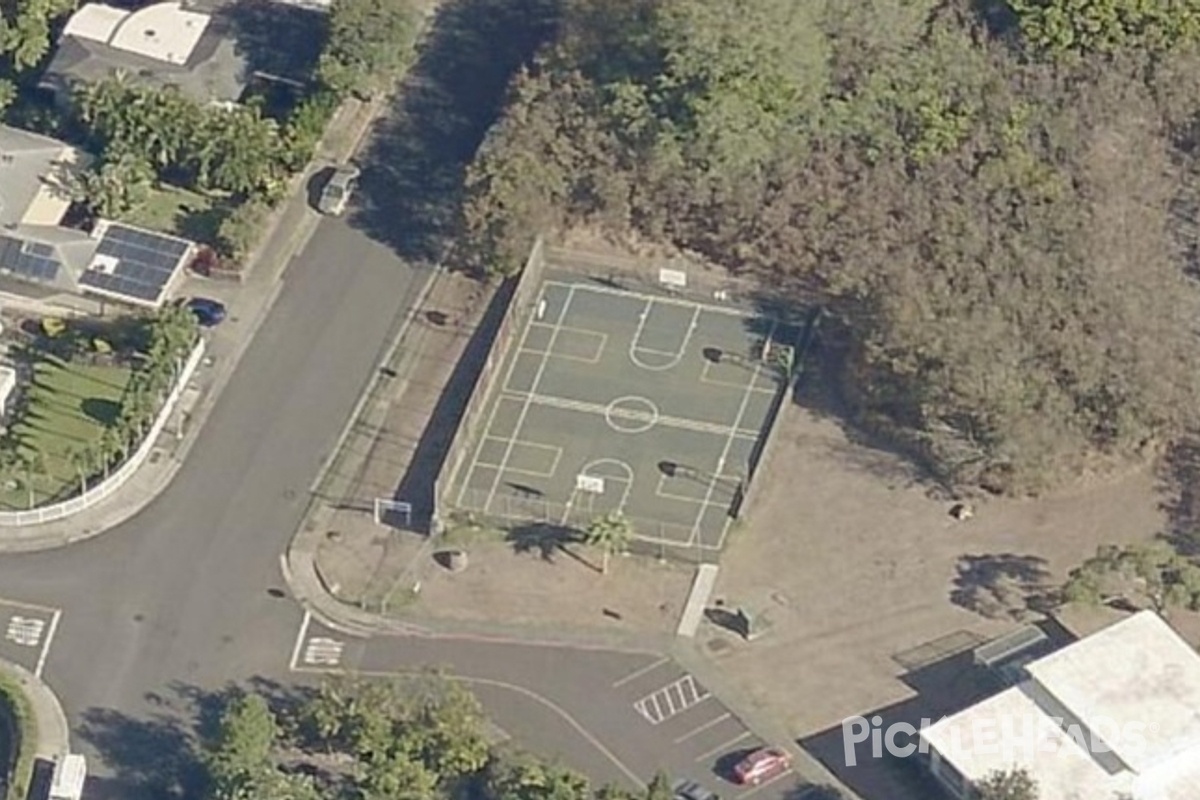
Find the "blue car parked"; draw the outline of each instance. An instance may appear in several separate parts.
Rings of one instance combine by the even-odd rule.
[[[203,327],[212,327],[217,325],[225,319],[227,311],[223,303],[213,299],[197,297],[188,300],[186,306],[196,317],[199,324]]]

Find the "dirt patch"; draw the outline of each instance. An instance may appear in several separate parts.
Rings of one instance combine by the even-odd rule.
[[[583,631],[594,629],[617,633],[667,633],[675,629],[694,574],[690,567],[636,556],[614,557],[607,575],[598,571],[599,556],[580,546],[520,552],[493,532],[481,534],[468,542],[453,539],[437,544],[407,533],[388,535],[361,524],[339,532],[336,540],[324,542],[317,560],[322,576],[342,600],[410,619],[437,619],[468,623],[487,623],[501,620],[505,625]],[[467,568],[457,573],[445,567],[437,554],[453,548],[467,553]]]
[[[1102,544],[1147,539],[1165,529],[1155,477],[1147,470],[1113,481],[1034,500],[991,500],[976,506],[974,518],[961,522],[951,517],[947,500],[935,499],[903,460],[852,442],[837,421],[794,405],[781,413],[776,449],[764,479],[768,481],[746,525],[727,550],[716,595],[728,603],[759,609],[770,630],[755,643],[744,644],[708,625],[699,640],[730,675],[801,737],[838,725],[844,717],[900,704],[917,691],[903,673],[906,652],[950,652],[1014,627],[1065,574]]]

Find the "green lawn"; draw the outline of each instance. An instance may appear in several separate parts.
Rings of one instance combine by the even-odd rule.
[[[148,201],[124,216],[123,221],[137,226],[178,236],[207,244],[214,243],[221,221],[228,212],[216,199],[178,187],[167,185],[158,185],[153,191]]]
[[[78,473],[69,460],[69,453],[99,439],[105,426],[119,415],[121,398],[131,375],[129,368],[68,363],[47,357],[36,364],[33,384],[29,389],[29,406],[11,426],[22,453],[40,452],[45,460],[46,474],[32,476],[36,504],[42,504],[63,493],[79,481]],[[15,489],[0,484],[0,509],[21,510],[29,506],[29,492],[23,485]],[[18,475],[18,481],[24,484],[24,476]]]

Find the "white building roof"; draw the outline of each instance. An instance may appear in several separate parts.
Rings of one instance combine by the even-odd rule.
[[[922,738],[968,781],[979,782],[994,772],[1024,767],[1039,785],[1039,800],[1108,800],[1122,796],[1138,800],[1197,800],[1200,796],[1200,656],[1156,614],[1146,610],[1025,666],[1032,679],[942,720],[922,731]]]
[[[970,782],[979,782],[993,773],[1023,768],[1037,781],[1039,800],[1110,800],[1131,791],[1133,776],[1128,772],[1110,774],[1073,738],[1037,705],[1021,687],[1015,687],[939,721],[923,731],[922,736]]]
[[[98,3],[92,3],[84,6],[71,16],[63,31],[63,36],[72,36],[102,43],[108,44],[118,27],[130,15],[127,11]]]
[[[1200,656],[1156,614],[1146,610],[1027,665],[1028,673],[1088,728],[1105,736],[1104,730],[1138,724],[1143,730],[1144,742],[1137,742],[1118,736],[1111,744],[1117,756],[1135,772],[1143,773],[1183,752],[1200,746]]]
[[[64,30],[64,34],[106,44],[110,47],[176,65],[185,65],[211,20],[209,15],[184,9],[181,2],[160,2],[131,12],[97,3],[85,5],[72,16]]]

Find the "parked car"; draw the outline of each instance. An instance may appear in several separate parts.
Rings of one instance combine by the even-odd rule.
[[[774,778],[788,771],[791,767],[791,760],[789,755],[780,748],[768,747],[754,751],[741,760],[734,768],[734,777],[739,784],[757,785]]]
[[[697,782],[682,780],[674,784],[673,791],[674,800],[720,800],[719,796],[705,788]]]
[[[185,305],[195,316],[201,327],[212,327],[217,325],[225,319],[227,313],[225,305],[219,301],[209,298],[195,297],[188,300]]]
[[[318,203],[318,209],[321,213],[331,216],[339,216],[344,213],[356,187],[360,172],[359,168],[351,164],[345,164],[335,170],[323,188]]]

